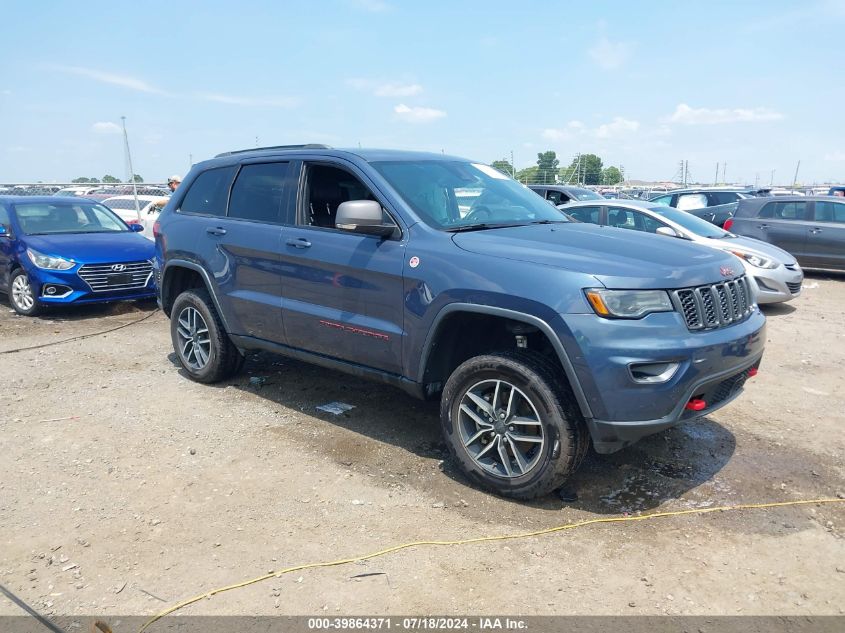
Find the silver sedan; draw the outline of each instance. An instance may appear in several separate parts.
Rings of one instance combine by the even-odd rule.
[[[620,228],[654,233],[687,240],[733,253],[742,261],[747,275],[756,285],[758,303],[772,303],[788,301],[800,295],[804,275],[795,258],[787,252],[773,245],[751,238],[737,236],[687,212],[663,205],[643,201],[627,200],[606,200],[601,202],[595,201],[574,202],[557,207],[576,220]]]

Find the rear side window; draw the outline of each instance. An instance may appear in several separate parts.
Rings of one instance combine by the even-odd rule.
[[[242,166],[232,190],[228,213],[228,217],[269,223],[281,223],[286,197],[286,181],[290,163],[282,162],[274,163],[250,164]]]
[[[822,222],[830,222],[845,223],[845,203],[829,202],[817,202],[815,204],[815,220]],[[0,216],[0,223],[2,223],[2,219]]]
[[[690,210],[704,208],[708,206],[707,197],[704,193],[694,193],[690,194],[685,194],[679,195],[675,207],[680,210]]]
[[[739,197],[735,192],[709,192],[708,195],[710,204],[707,206],[715,206],[732,203],[737,201]]]
[[[8,232],[10,229],[10,222],[8,210],[0,203],[0,224],[6,227]]]
[[[229,188],[236,168],[233,166],[207,170],[201,174],[194,180],[180,206],[180,212],[185,213],[219,216],[225,215]]]
[[[805,218],[806,202],[798,202],[772,202],[765,205],[758,214],[758,218],[763,218],[787,220],[801,220]]]
[[[559,191],[554,190],[550,190],[546,192],[546,199],[552,201],[556,205],[561,204],[565,204],[569,202],[569,197],[565,194]]]

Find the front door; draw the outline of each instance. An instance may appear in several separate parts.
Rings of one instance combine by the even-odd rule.
[[[334,220],[339,204],[351,200],[377,200],[385,205],[365,182],[365,177],[349,165],[305,162],[302,166],[302,181],[299,188],[296,223],[286,229],[281,249],[284,322],[288,345],[302,350],[401,375],[404,328],[403,273],[405,241],[398,228],[395,237],[385,239],[335,229]]]
[[[807,242],[805,259],[805,266],[845,270],[845,202],[831,201],[815,201],[814,206],[814,219],[807,231]]]

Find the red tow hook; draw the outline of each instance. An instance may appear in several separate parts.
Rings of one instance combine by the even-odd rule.
[[[707,405],[705,401],[701,399],[697,398],[691,398],[685,406],[685,409],[690,410],[696,411],[700,411],[705,409]]]
[[[758,368],[754,367],[753,367],[748,370],[748,377],[750,378],[756,376],[758,373]]]

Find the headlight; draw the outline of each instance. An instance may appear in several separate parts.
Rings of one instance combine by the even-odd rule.
[[[666,291],[658,290],[624,290],[586,289],[585,293],[590,304],[598,315],[609,318],[620,318],[637,319],[653,312],[666,312],[675,310]]]
[[[756,267],[766,269],[775,269],[779,264],[775,261],[760,255],[738,251],[730,251],[736,256]]]
[[[35,266],[43,269],[56,270],[67,270],[75,266],[76,263],[72,260],[43,254],[30,248],[26,251],[29,258]]]

